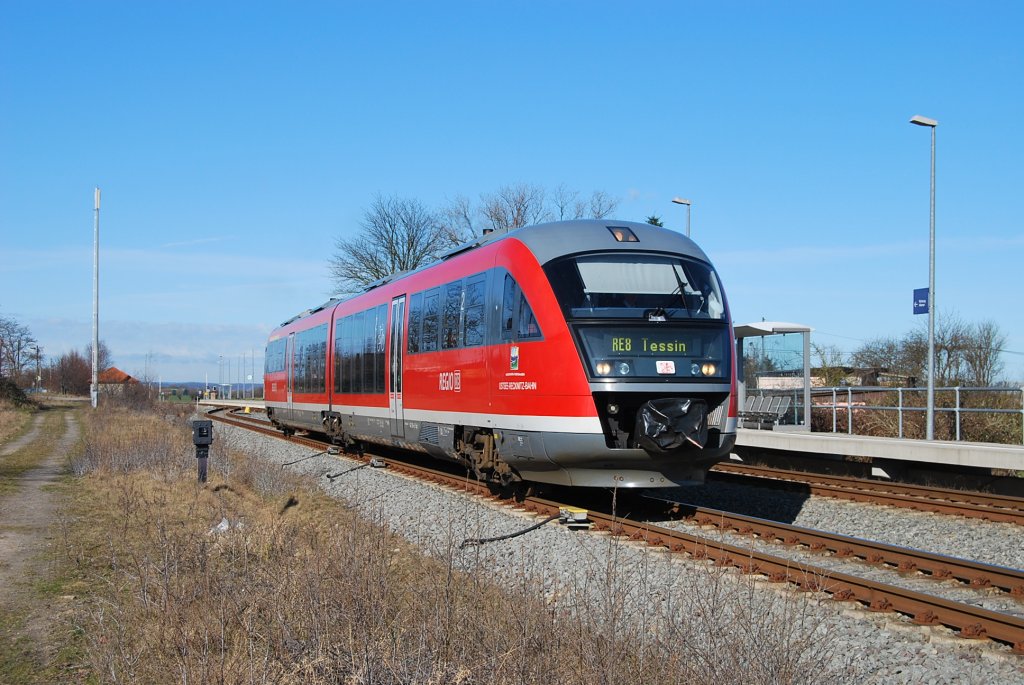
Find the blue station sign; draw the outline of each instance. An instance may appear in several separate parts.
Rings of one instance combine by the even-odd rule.
[[[927,314],[929,310],[929,288],[922,288],[913,290],[913,315],[923,314]]]

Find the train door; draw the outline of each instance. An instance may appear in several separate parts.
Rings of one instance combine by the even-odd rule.
[[[389,350],[390,385],[389,390],[389,409],[391,425],[391,432],[393,437],[404,438],[404,416],[402,387],[403,371],[403,350],[405,309],[406,295],[393,298],[391,310],[391,336]]]
[[[287,396],[286,400],[287,404],[287,415],[290,419],[293,418],[293,397],[294,375],[294,351],[295,343],[294,338],[296,334],[292,333],[288,336],[285,356],[287,380],[286,385]]]

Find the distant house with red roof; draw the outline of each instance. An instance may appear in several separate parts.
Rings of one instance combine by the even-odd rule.
[[[125,386],[137,384],[140,382],[128,374],[115,367],[112,367],[100,373],[98,379],[99,391],[113,394],[120,393],[124,391]]]

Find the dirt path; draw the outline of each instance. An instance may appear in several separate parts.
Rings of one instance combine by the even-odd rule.
[[[6,456],[14,453],[35,440],[39,433],[40,427],[45,416],[39,413],[36,417],[30,430],[23,436],[5,445],[0,450],[0,457]]]
[[[23,634],[37,644],[45,643],[45,636],[51,614],[50,607],[32,605],[32,585],[47,577],[49,565],[44,553],[51,544],[51,528],[56,516],[58,503],[56,495],[44,486],[57,483],[65,469],[68,454],[79,438],[79,426],[69,411],[64,417],[64,433],[52,451],[38,467],[24,473],[18,478],[16,490],[0,499],[0,613],[14,616],[27,614],[27,619],[22,627]],[[0,450],[0,460],[38,438],[43,417],[39,415],[29,433]]]

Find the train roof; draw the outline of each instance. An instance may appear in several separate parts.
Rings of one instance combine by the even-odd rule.
[[[625,250],[681,253],[710,263],[708,257],[694,241],[674,231],[644,223],[601,219],[581,219],[540,224],[490,233],[475,241],[467,243],[470,249],[513,236],[524,243],[542,265],[558,257],[585,252],[598,252],[612,250]],[[457,247],[449,255],[457,254],[467,250]]]
[[[494,230],[471,240],[443,254],[439,260],[416,269],[390,275],[367,285],[365,289],[348,297],[332,298],[320,306],[302,312],[281,323],[282,327],[323,309],[423,270],[478,248],[509,238],[515,238],[523,243],[534,255],[541,265],[559,257],[574,254],[620,250],[674,253],[682,254],[707,262],[711,262],[700,247],[688,237],[671,230],[639,222],[598,219],[581,219],[543,223],[524,227]]]

